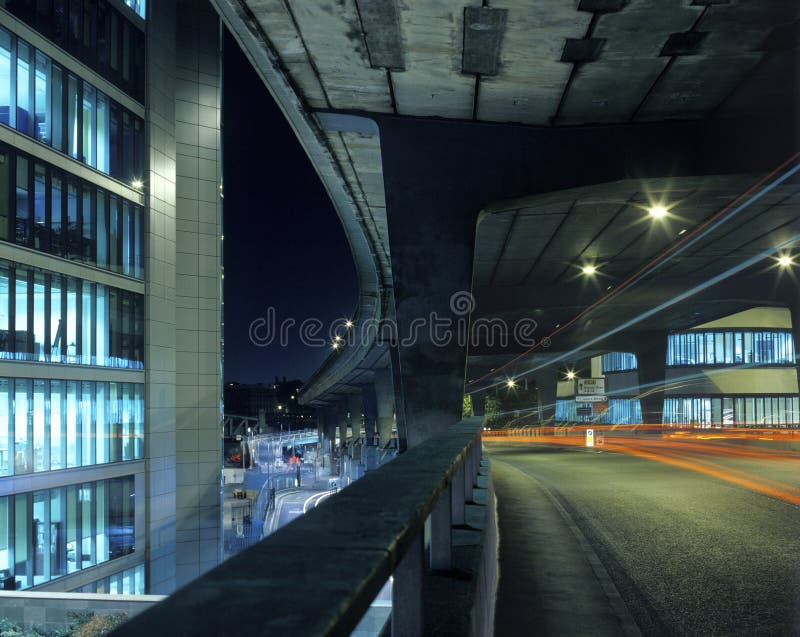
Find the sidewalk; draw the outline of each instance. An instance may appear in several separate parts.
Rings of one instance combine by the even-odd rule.
[[[630,637],[641,636],[639,630],[598,558],[567,513],[534,478],[499,460],[492,459],[492,476],[498,501],[498,524],[500,532],[499,559],[499,577],[495,621],[495,634],[504,636],[523,635],[562,635],[596,637],[624,635]]]

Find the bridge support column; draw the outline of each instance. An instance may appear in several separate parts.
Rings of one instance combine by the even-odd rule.
[[[448,486],[440,495],[439,499],[430,516],[431,526],[430,549],[430,569],[435,570],[449,570],[452,565],[452,521],[451,494],[452,484]]]
[[[485,392],[476,393],[470,395],[472,407],[473,415],[477,417],[483,417],[485,414],[485,410],[486,396]]]
[[[535,376],[537,396],[537,407],[539,418],[539,425],[542,426],[546,424],[553,425],[555,422],[555,418],[557,397],[558,375],[558,370],[555,367],[551,368],[546,368],[540,373]]]
[[[365,436],[367,446],[374,446],[376,438],[376,427],[377,415],[376,396],[374,384],[364,385],[362,392]]]
[[[362,425],[363,403],[362,391],[360,390],[355,393],[349,395],[347,405],[352,438],[356,441],[360,436],[361,429]]]
[[[376,397],[377,417],[378,431],[380,438],[380,444],[382,448],[388,447],[390,443],[394,421],[395,402],[394,385],[391,366],[374,371],[374,385]]]
[[[652,333],[642,334],[638,340],[637,355],[640,400],[641,404],[643,422],[646,424],[663,425],[663,413],[665,393],[666,371],[667,335],[663,332],[654,332]]]

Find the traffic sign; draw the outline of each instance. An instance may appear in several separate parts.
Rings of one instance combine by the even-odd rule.
[[[605,388],[605,378],[589,378],[585,379],[577,379],[577,395],[602,395],[606,393]]]
[[[587,447],[594,447],[594,433],[593,429],[587,429],[586,432],[586,443],[585,443]]]
[[[579,403],[607,402],[608,399],[606,395],[580,395],[575,397],[575,401]]]

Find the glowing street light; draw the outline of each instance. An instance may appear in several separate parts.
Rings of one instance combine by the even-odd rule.
[[[508,379],[507,378],[506,383],[507,388],[512,389],[517,387],[517,386],[516,382],[512,379]]]
[[[779,256],[778,263],[780,266],[785,268],[794,265],[792,257],[787,255]]]
[[[134,179],[131,184],[132,188],[136,190],[141,190],[143,187],[143,181],[139,179]]]
[[[667,208],[660,204],[652,206],[648,209],[648,213],[653,217],[657,219],[667,216],[668,212]]]
[[[575,379],[576,375],[574,371],[570,370],[566,372],[566,377],[568,380],[572,380]]]
[[[597,271],[596,267],[592,265],[586,265],[582,267],[582,273],[588,276],[594,275]]]
[[[349,319],[345,321],[345,327],[349,329],[351,329],[354,325],[353,321]]]

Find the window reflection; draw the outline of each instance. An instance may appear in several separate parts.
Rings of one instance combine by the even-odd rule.
[[[27,473],[139,459],[143,458],[144,422],[144,393],[142,384],[114,382],[0,378],[0,475],[18,475]]]
[[[60,151],[87,165],[128,183],[143,176],[143,155],[144,129],[142,119],[117,104],[92,85],[80,79],[52,61],[49,57],[0,27],[0,122]],[[126,82],[132,82],[132,57],[128,52],[122,61],[127,73]],[[138,67],[133,73],[137,75],[144,71]],[[130,43],[127,38],[123,48],[130,48]],[[80,22],[71,25],[80,31]]]

